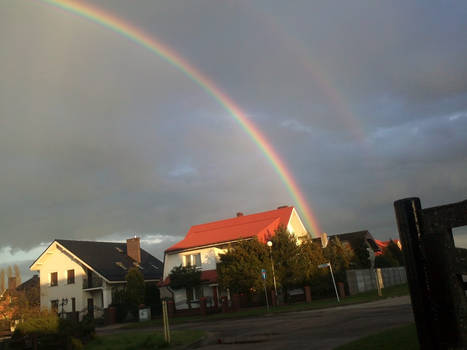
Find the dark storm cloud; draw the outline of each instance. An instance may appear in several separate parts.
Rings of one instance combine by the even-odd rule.
[[[467,170],[467,40],[467,4],[453,1],[449,6],[435,2],[371,2],[249,1],[221,2],[213,0],[156,2],[150,1],[121,1],[95,1],[96,5],[128,21],[170,45],[236,101],[265,134],[291,170],[314,209],[322,228],[329,234],[369,228],[377,238],[396,237],[392,201],[402,197],[417,195],[428,205],[465,199]],[[148,249],[158,254],[172,242],[168,237],[182,237],[192,224],[233,216],[237,211],[254,212],[293,202],[273,168],[231,116],[199,86],[160,58],[130,41],[94,23],[39,2],[17,1],[14,6],[0,5],[0,113],[0,234],[2,259],[23,259],[24,252],[55,238],[124,239],[126,234],[157,235],[162,238]]]

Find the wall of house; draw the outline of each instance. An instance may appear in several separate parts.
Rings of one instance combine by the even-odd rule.
[[[55,246],[49,248],[46,253],[47,254],[39,270],[40,286],[40,301],[41,309],[51,309],[51,300],[57,300],[61,303],[62,298],[68,298],[68,304],[64,306],[64,312],[72,312],[72,306],[71,299],[73,296],[76,300],[76,311],[86,308],[86,301],[83,297],[82,283],[85,272],[82,266],[76,260],[60,251]],[[67,270],[75,270],[75,280],[73,284],[67,284]],[[51,273],[58,272],[58,286],[51,286]],[[59,312],[61,312],[61,306],[59,306]]]
[[[293,210],[287,226],[287,230],[291,233],[295,235],[295,237],[299,239],[299,240],[307,237],[308,233],[303,224],[298,214],[294,208]]]
[[[201,253],[201,271],[216,270],[216,265],[219,261],[219,254],[225,253],[226,249],[222,249],[217,247],[208,247],[210,248],[196,249],[179,253],[165,255],[164,268],[164,279],[169,276],[171,270],[175,267],[183,264],[183,256],[186,255]],[[176,309],[180,310],[189,308],[186,298],[186,289],[174,290],[174,298]],[[203,296],[213,298],[212,286],[203,286]],[[199,307],[198,303],[194,302],[191,307]]]
[[[176,310],[184,310],[189,309],[189,307],[187,303],[186,293],[186,289],[180,289],[174,291],[174,296],[175,306]],[[211,286],[206,286],[206,285],[201,287],[203,291],[203,293],[202,291],[204,297],[208,298],[207,304],[208,306],[212,306],[213,300],[212,301],[213,295],[213,291]],[[199,301],[200,300],[196,299],[192,301],[192,308],[198,308],[199,306]],[[219,302],[220,304],[220,299]]]
[[[196,249],[173,254],[165,254],[164,269],[164,279],[168,276],[173,268],[182,264],[183,264],[183,256],[186,255],[201,253],[201,270],[205,271],[208,270],[216,270],[216,265],[219,261],[219,254],[225,253],[225,249],[221,249],[216,247],[210,247],[208,248]]]

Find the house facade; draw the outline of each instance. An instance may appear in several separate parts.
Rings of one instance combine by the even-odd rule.
[[[273,210],[254,214],[246,215],[239,213],[233,218],[192,226],[186,235],[184,239],[169,248],[165,251],[163,281],[161,285],[161,294],[173,298],[177,309],[185,309],[189,307],[188,300],[192,300],[196,303],[200,297],[206,297],[215,306],[219,305],[219,298],[227,294],[218,287],[216,267],[220,260],[219,255],[225,253],[230,245],[240,241],[255,238],[264,243],[274,234],[276,229],[280,226],[286,227],[288,231],[296,237],[298,242],[309,237],[308,233],[297,211],[292,206],[284,206]],[[181,265],[186,266],[195,266],[201,270],[201,277],[202,285],[192,290],[178,289],[173,291],[170,287],[170,274],[173,268]]]
[[[38,271],[40,283],[40,303],[41,309],[47,309],[58,312],[61,316],[70,315],[77,315],[81,318],[88,313],[93,317],[101,317],[112,302],[112,296],[114,292],[126,284],[125,276],[130,268],[138,268],[142,273],[146,282],[159,282],[162,276],[163,267],[161,261],[140,248],[140,239],[136,237],[122,243],[64,240],[56,239],[49,246],[30,267],[30,271]]]

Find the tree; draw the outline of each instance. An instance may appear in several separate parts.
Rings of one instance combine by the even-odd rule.
[[[173,289],[181,289],[186,288],[187,304],[191,310],[191,302],[193,299],[193,289],[199,286],[201,282],[201,270],[194,266],[184,266],[180,265],[173,268],[169,274],[170,280],[170,287]]]
[[[180,265],[173,268],[170,273],[170,287],[173,289],[189,288],[193,288],[201,284],[201,270],[194,266],[184,266]]]
[[[325,296],[332,292],[332,291],[329,279],[329,272],[324,269],[318,268],[318,265],[322,264],[328,261],[324,255],[324,252],[320,242],[314,242],[310,239],[305,240],[299,247],[304,264],[303,263],[304,285],[309,285],[311,288],[312,295],[317,296]]]
[[[291,235],[284,226],[280,226],[275,230],[275,235],[270,238],[272,245],[271,249],[275,272],[277,285],[285,290],[292,287],[302,286],[307,277],[305,271],[306,267],[310,267],[301,252],[300,246],[297,243],[295,236]]]
[[[19,286],[21,283],[21,275],[20,270],[17,264],[15,264],[13,268],[14,268],[15,275],[16,279],[16,286]]]
[[[324,248],[324,255],[327,260],[331,263],[334,271],[336,280],[340,282],[345,282],[345,272],[349,267],[352,260],[354,256],[352,249],[347,245],[342,243],[338,237],[336,237],[330,241],[326,248]]]
[[[255,238],[250,240],[241,241],[230,246],[225,254],[220,254],[220,262],[217,267],[218,277],[218,282],[222,288],[226,288],[235,293],[253,293],[263,288],[263,281],[261,275],[261,269],[267,269],[267,275],[271,276],[271,265],[269,261],[269,254],[266,246]],[[267,283],[270,287],[273,282],[268,279]]]
[[[371,267],[371,263],[369,259],[368,245],[367,244],[365,239],[361,238],[358,242],[355,249],[354,250],[354,256],[351,263],[353,266],[353,268],[362,269],[367,269]]]
[[[387,246],[383,249],[383,253],[375,258],[375,266],[379,268],[385,267],[389,267],[404,266],[404,260],[403,255],[401,251],[395,242],[391,240]]]
[[[314,284],[316,278],[321,274],[322,270],[317,266],[327,261],[324,255],[323,250],[320,243],[314,242],[310,239],[305,239],[299,247],[300,251],[300,255],[303,262],[303,270],[304,283],[310,284]]]
[[[134,314],[138,309],[139,305],[143,304],[144,300],[145,292],[145,284],[143,275],[138,268],[130,268],[126,276],[126,297],[128,305]]]

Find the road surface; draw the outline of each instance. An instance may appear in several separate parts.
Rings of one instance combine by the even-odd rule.
[[[289,349],[330,349],[369,334],[385,329],[413,322],[413,316],[409,296],[390,298],[375,302],[328,309],[297,312],[252,318],[211,322],[193,323],[176,326],[172,329],[201,329],[209,332],[209,337],[199,348],[208,350],[223,349],[252,349],[258,350]]]

